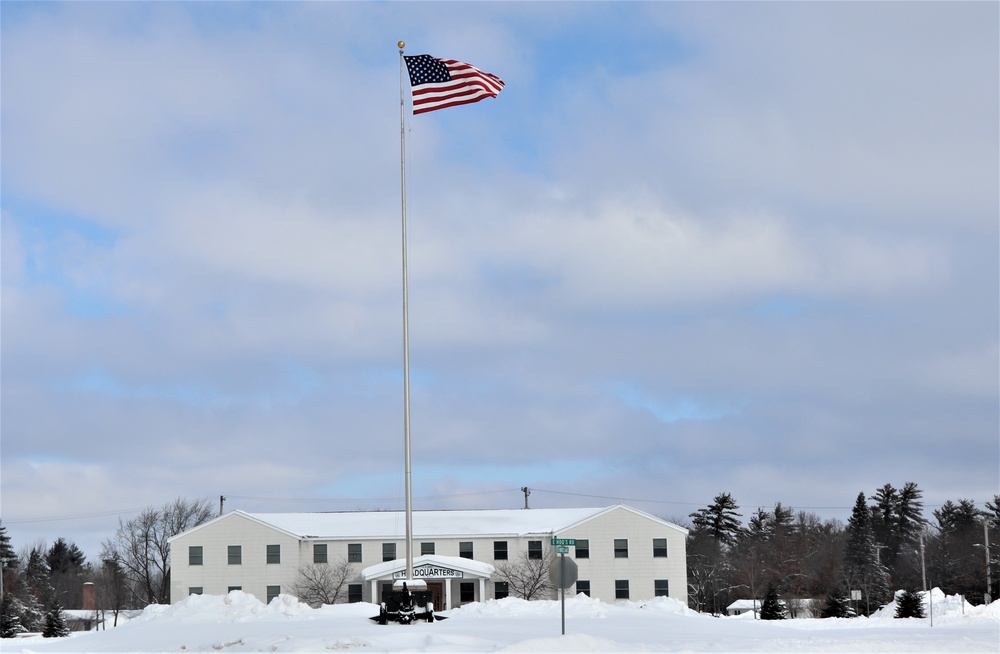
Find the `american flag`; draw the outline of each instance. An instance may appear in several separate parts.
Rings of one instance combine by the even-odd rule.
[[[426,55],[404,56],[411,83],[413,115],[448,107],[477,102],[487,97],[495,98],[504,86],[504,82],[496,76],[482,71],[466,63],[454,60],[437,58]]]

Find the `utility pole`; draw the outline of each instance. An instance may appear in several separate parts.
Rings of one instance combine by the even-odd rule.
[[[984,545],[986,560],[986,591],[984,595],[984,604],[990,604],[991,600],[991,596],[990,591],[992,582],[991,579],[991,571],[990,567],[991,561],[988,526],[990,521],[985,517],[983,518],[984,530]]]
[[[219,513],[220,517],[223,513],[224,509],[224,503],[226,499],[224,495],[220,495],[219,502]]]
[[[880,559],[880,553],[881,549],[885,549],[889,547],[888,546],[879,544],[875,544],[877,563],[880,567],[881,566]]]
[[[521,490],[524,494],[524,509],[529,509],[528,497],[532,491],[526,486],[521,488]]]

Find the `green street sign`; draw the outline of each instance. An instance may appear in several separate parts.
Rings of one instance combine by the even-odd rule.
[[[551,538],[551,546],[576,546],[576,539],[567,539]]]
[[[569,552],[569,547],[567,546],[557,546],[557,553],[560,554],[568,554]]]

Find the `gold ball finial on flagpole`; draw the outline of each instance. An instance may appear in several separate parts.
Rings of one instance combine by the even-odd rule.
[[[403,50],[405,46],[405,42],[401,40],[399,40],[397,45],[400,50]]]

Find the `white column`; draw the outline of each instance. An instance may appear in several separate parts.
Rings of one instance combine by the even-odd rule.
[[[371,587],[371,602],[375,604],[381,604],[381,598],[377,595],[378,579],[374,579],[370,581]]]

